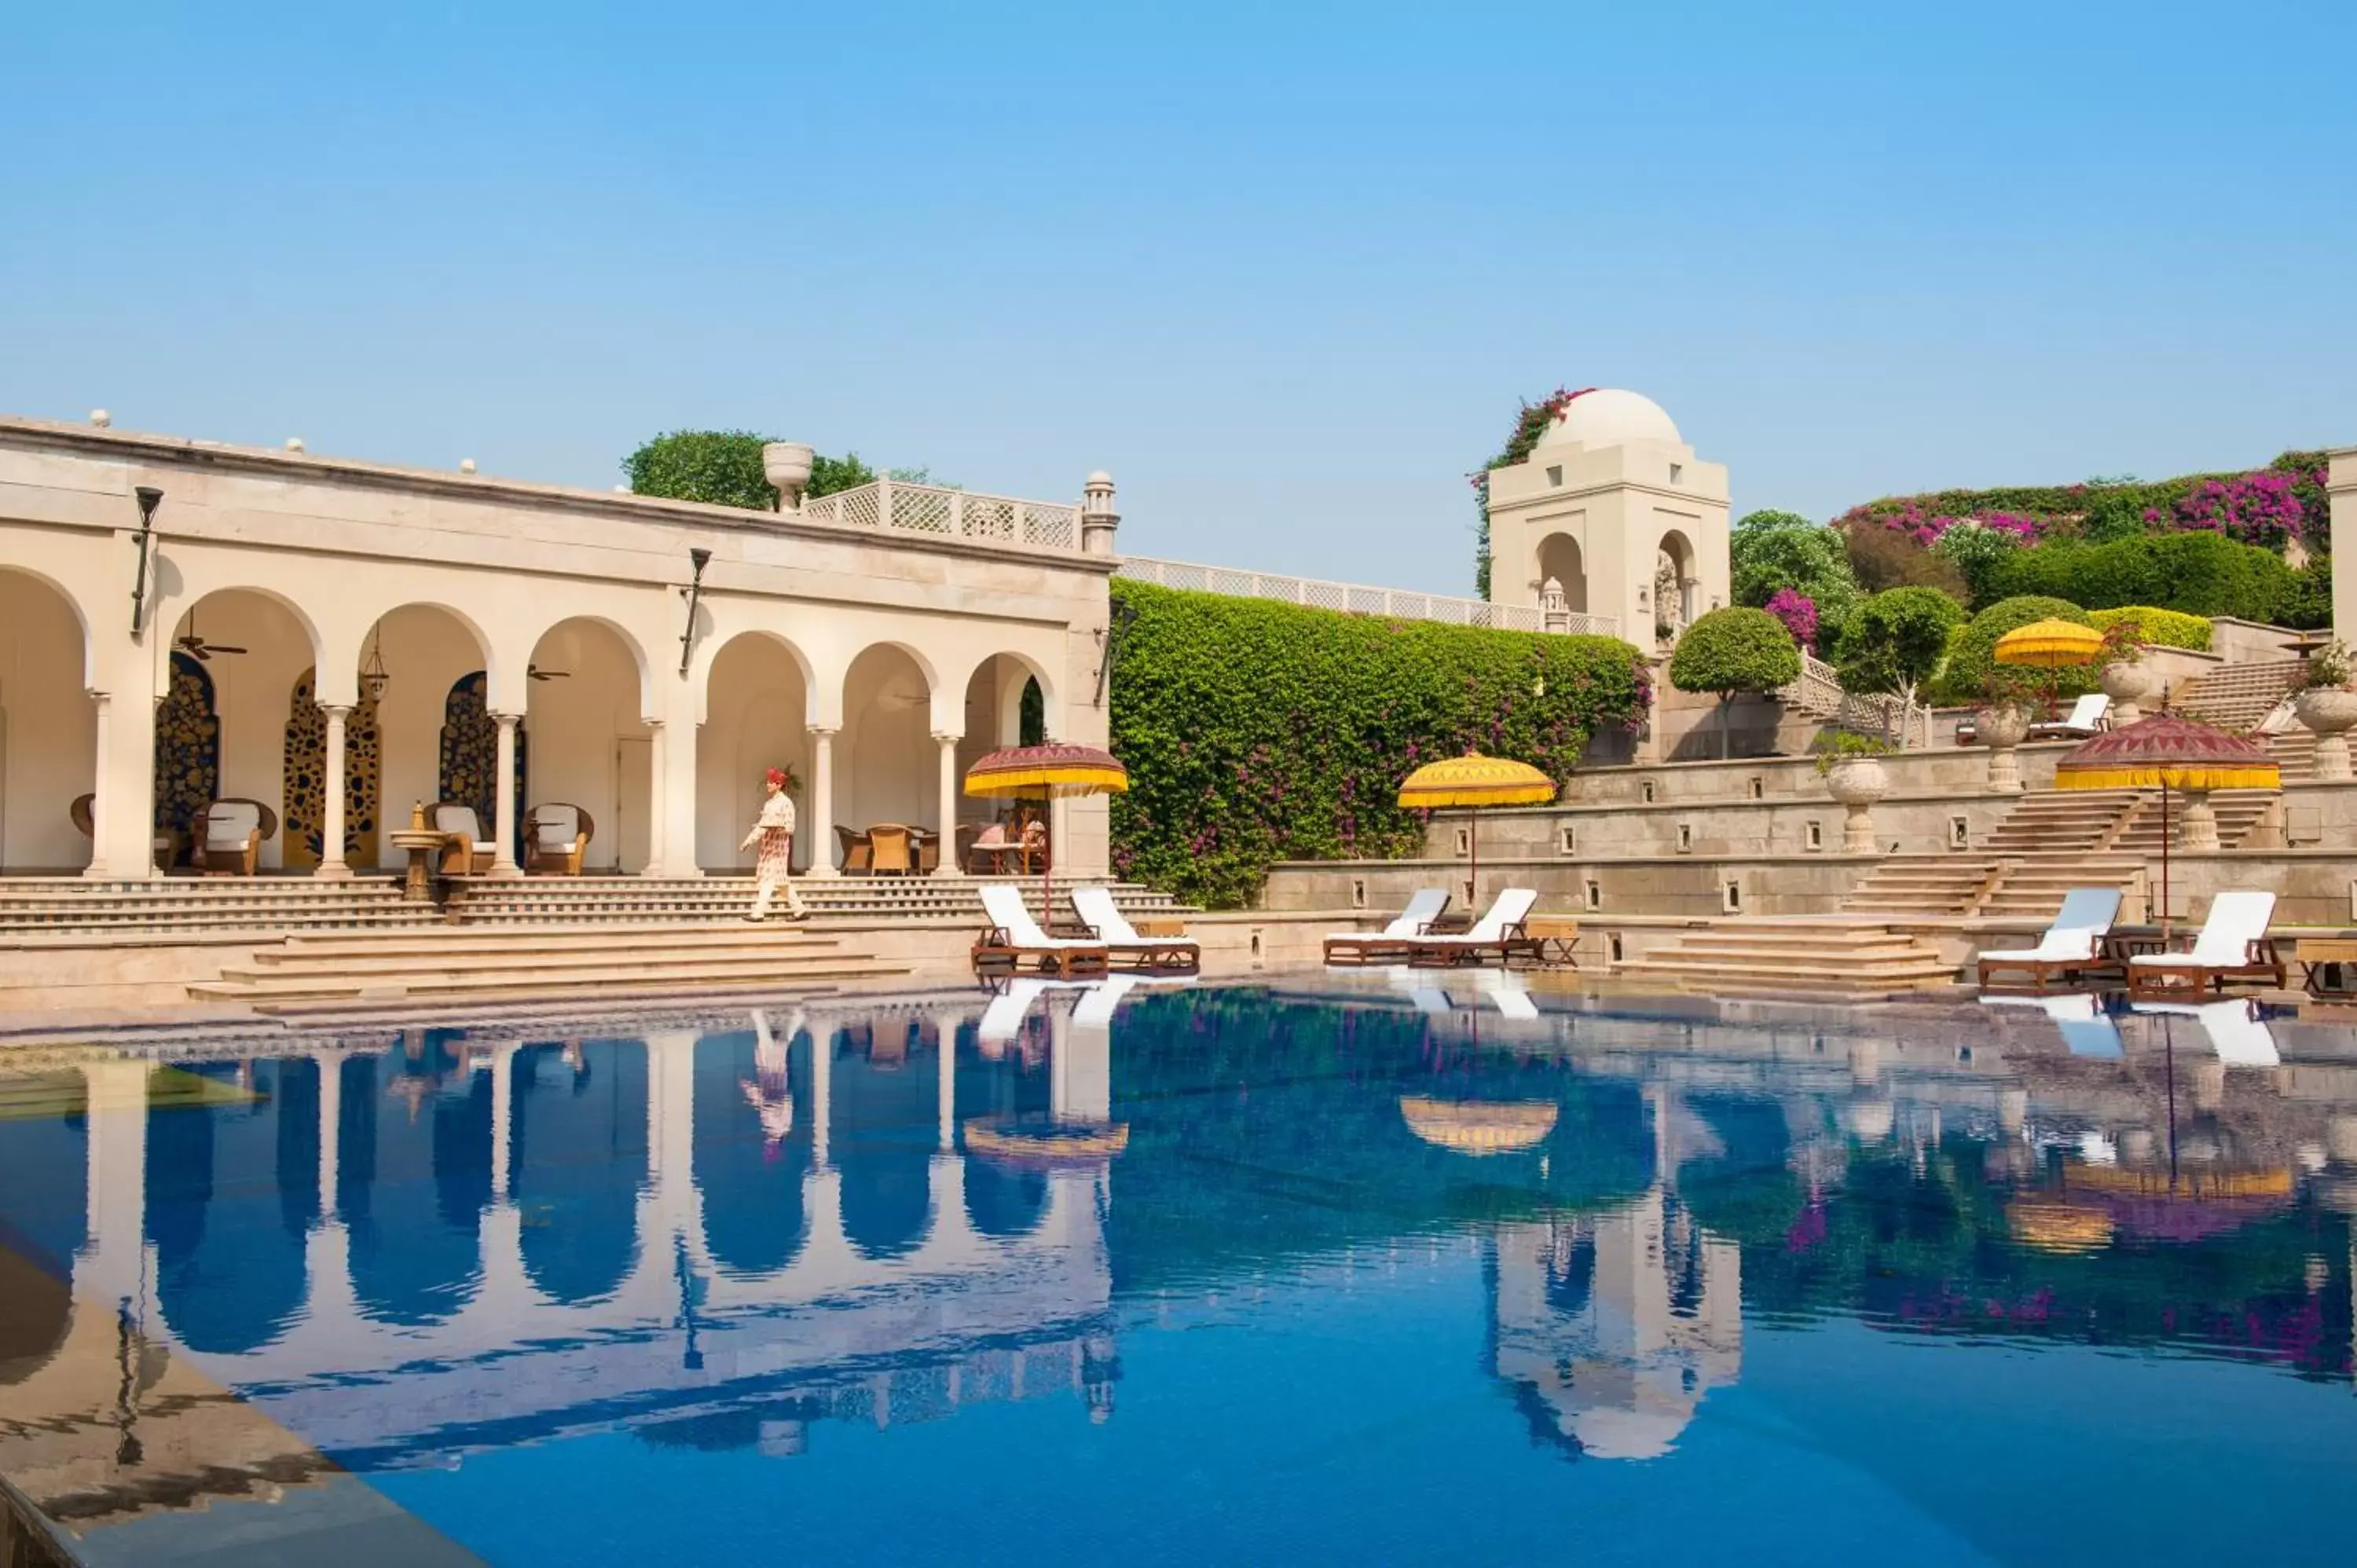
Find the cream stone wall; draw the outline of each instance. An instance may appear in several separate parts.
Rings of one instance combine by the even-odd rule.
[[[974,749],[964,731],[976,675],[994,696],[1009,670],[1040,681],[1051,737],[1103,745],[1107,728],[1093,681],[1113,561],[1111,512],[1079,530],[1088,551],[877,530],[807,519],[27,421],[0,419],[0,710],[7,722],[0,862],[8,870],[77,866],[111,877],[149,875],[155,703],[167,687],[169,645],[193,607],[204,638],[250,650],[211,660],[222,726],[222,790],[284,808],[284,732],[293,682],[316,665],[321,705],[352,706],[374,633],[391,679],[381,708],[387,825],[436,796],[443,704],[455,680],[482,670],[492,713],[516,716],[531,775],[517,814],[542,800],[572,800],[597,818],[589,863],[679,876],[736,864],[765,767],[784,759],[803,775],[804,849],[832,843],[821,812],[849,827],[883,820],[932,825],[961,811],[954,768]],[[1102,802],[1060,812],[1060,862],[1075,875],[1103,875],[1108,862]],[[160,489],[145,627],[131,630],[142,485]],[[66,820],[71,797],[95,788],[100,829],[93,847]],[[685,650],[690,548],[712,553]],[[566,679],[530,681],[534,662]]]
[[[2357,538],[2357,446],[2334,449],[2329,455],[2328,482],[2331,527],[2337,539]],[[2346,558],[2357,552],[2345,550],[2335,557],[2333,571],[2333,628],[2336,635],[2345,640],[2357,639],[2357,562]]]

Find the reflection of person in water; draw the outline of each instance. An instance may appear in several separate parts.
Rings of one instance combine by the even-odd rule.
[[[797,1008],[781,1037],[772,1032],[766,1012],[759,1009],[752,1014],[757,1036],[754,1078],[740,1079],[740,1088],[748,1102],[756,1112],[764,1134],[766,1158],[780,1158],[784,1142],[792,1131],[794,1110],[788,1072],[790,1043],[803,1028],[803,1014]]]

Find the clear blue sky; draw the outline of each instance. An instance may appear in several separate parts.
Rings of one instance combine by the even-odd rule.
[[[1632,386],[1663,402],[1703,456],[1732,466],[1738,510],[1777,504],[1819,515],[1896,489],[2260,463],[2290,445],[2357,444],[2357,4],[2096,3],[1371,5],[539,6],[40,5],[17,0],[0,25],[0,409],[254,443],[303,435],[312,450],[605,486],[642,435],[676,425],[743,425],[1016,494],[1071,497],[1091,467],[1116,474],[1129,551],[1458,591],[1469,585],[1469,471],[1499,445],[1521,399],[1565,383]]]

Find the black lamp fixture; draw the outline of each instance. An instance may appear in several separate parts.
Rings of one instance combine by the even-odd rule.
[[[140,486],[134,490],[141,514],[137,574],[133,593],[134,616],[132,630],[135,639],[144,629],[146,586],[148,580],[154,515],[163,498],[162,489],[150,486]]]
[[[1094,633],[1100,647],[1100,663],[1095,675],[1096,693],[1093,705],[1102,708],[1105,703],[1111,671],[1128,631],[1137,614],[1135,605],[1125,599],[1116,597],[1112,600],[1109,609],[1109,626]]]
[[[693,568],[692,583],[682,591],[687,605],[686,625],[682,637],[683,649],[679,672],[683,678],[689,671],[697,607],[699,602],[702,577],[713,553],[708,548],[694,547],[689,552]]]
[[[383,660],[381,647],[381,622],[372,629],[369,651],[361,671],[361,682],[371,701],[381,701],[389,686],[389,671]]]

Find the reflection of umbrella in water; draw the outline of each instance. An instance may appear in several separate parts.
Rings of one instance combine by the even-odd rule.
[[[2164,712],[2093,737],[2070,751],[2056,767],[2055,782],[2058,789],[2107,789],[2158,788],[2161,791],[2162,928],[2165,941],[2170,926],[2169,866],[2169,793],[2175,789],[2191,796],[2187,811],[2188,847],[2215,847],[2198,843],[2191,839],[2196,822],[2207,822],[2206,793],[2219,789],[2271,789],[2280,786],[2280,770],[2275,759],[2258,744],[2182,716]]]
[[[1401,1096],[1398,1104],[1404,1121],[1414,1134],[1426,1143],[1469,1155],[1483,1156],[1528,1151],[1543,1142],[1555,1126],[1559,1109],[1553,1101],[1458,1101],[1415,1096]]]

